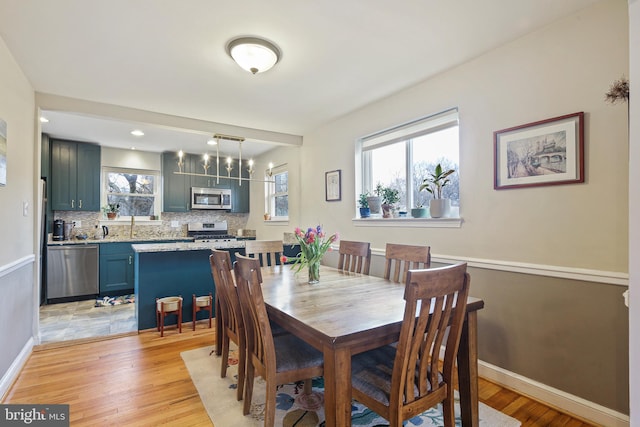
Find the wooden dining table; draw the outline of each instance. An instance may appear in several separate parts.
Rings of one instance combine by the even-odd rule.
[[[404,286],[382,278],[343,271],[322,265],[320,283],[308,285],[306,268],[296,274],[290,265],[262,268],[263,294],[269,317],[293,334],[324,353],[324,395],[326,426],[351,426],[351,357],[355,354],[397,341],[405,309]],[[466,427],[479,425],[478,412],[477,341],[477,311],[485,306],[483,300],[469,296],[458,356],[458,372],[462,425]]]

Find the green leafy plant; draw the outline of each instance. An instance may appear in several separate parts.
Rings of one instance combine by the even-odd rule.
[[[383,187],[382,190],[382,204],[393,205],[400,201],[399,192],[399,191],[390,187]]]
[[[442,189],[451,182],[448,178],[451,174],[455,173],[455,169],[450,169],[444,172],[441,164],[438,164],[433,172],[428,172],[428,176],[425,178],[419,188],[419,191],[425,190],[432,194],[435,199],[442,199]]]
[[[102,207],[102,210],[104,214],[113,213],[119,213],[120,205],[116,203],[110,203]]]
[[[359,195],[358,203],[360,208],[369,208],[368,200],[369,194],[370,196],[369,192],[364,192]]]

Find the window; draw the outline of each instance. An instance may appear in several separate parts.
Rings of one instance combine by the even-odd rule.
[[[458,117],[457,109],[453,109],[365,137],[360,139],[362,169],[362,190],[372,193],[377,185],[388,186],[399,191],[400,200],[397,206],[402,210],[407,211],[416,206],[428,205],[428,200],[433,196],[426,191],[419,192],[418,189],[429,171],[433,171],[439,162],[444,170],[451,169],[459,170],[459,150]],[[459,183],[458,172],[450,176],[450,182],[443,190],[443,197],[451,199],[451,207],[459,207]]]
[[[265,212],[271,215],[271,218],[277,220],[284,220],[288,219],[288,172],[286,168],[287,165],[283,165],[269,170],[265,175],[265,181],[271,181],[265,183],[265,193],[266,197],[265,204]]]
[[[147,170],[132,170],[109,168],[105,168],[103,176],[104,178],[105,192],[103,194],[103,205],[110,204],[119,204],[119,208],[120,217],[131,217],[131,216],[148,218],[153,215],[159,215],[161,210],[159,193],[160,189],[160,175],[159,171]]]

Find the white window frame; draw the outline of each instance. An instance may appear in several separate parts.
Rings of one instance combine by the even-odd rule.
[[[406,164],[406,181],[408,186],[412,179],[413,160],[412,155],[412,138],[439,131],[455,126],[459,126],[459,116],[457,108],[452,108],[442,112],[424,117],[359,138],[356,142],[355,158],[356,162],[356,179],[355,186],[357,195],[367,191],[372,193],[376,183],[374,183],[371,168],[371,150],[402,141],[407,141],[405,158]],[[460,227],[462,221],[459,215],[459,209],[452,213],[452,217],[446,218],[395,218],[357,218],[357,210],[353,221],[355,225],[377,226],[438,227]],[[408,211],[413,205],[413,191],[407,191],[407,198],[406,202]]]
[[[122,173],[148,175],[154,176],[155,182],[153,197],[154,197],[154,209],[156,221],[159,221],[161,217],[162,207],[162,193],[161,188],[162,176],[160,170],[135,169],[112,167],[103,167],[101,179],[102,181],[101,202],[101,206],[105,206],[107,203],[107,197],[109,193],[108,188],[108,173]],[[140,216],[136,215],[134,218],[136,222],[145,222],[152,221],[149,216]],[[127,222],[131,222],[131,216],[125,216],[119,215],[117,218],[118,221]],[[113,223],[112,219],[109,223]]]
[[[277,196],[282,196],[286,195],[288,201],[289,175],[288,164],[284,164],[272,168],[265,171],[265,213],[270,214],[270,219],[266,221],[288,221],[289,216],[275,216],[275,200]],[[275,185],[274,178],[277,174],[287,173],[287,192],[275,193]],[[287,208],[287,212],[289,212],[290,207],[288,204]]]

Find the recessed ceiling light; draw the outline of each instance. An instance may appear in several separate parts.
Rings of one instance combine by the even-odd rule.
[[[131,134],[135,136],[144,136],[144,132],[140,130],[136,130],[138,129],[131,131]]]
[[[208,145],[217,145],[217,144],[216,140],[212,139],[209,139],[207,142]]]
[[[137,147],[133,146],[129,149],[134,150],[136,150],[136,148]]]
[[[46,117],[42,116],[41,116],[39,120],[40,120],[40,122],[44,123],[48,123],[49,121]]]

